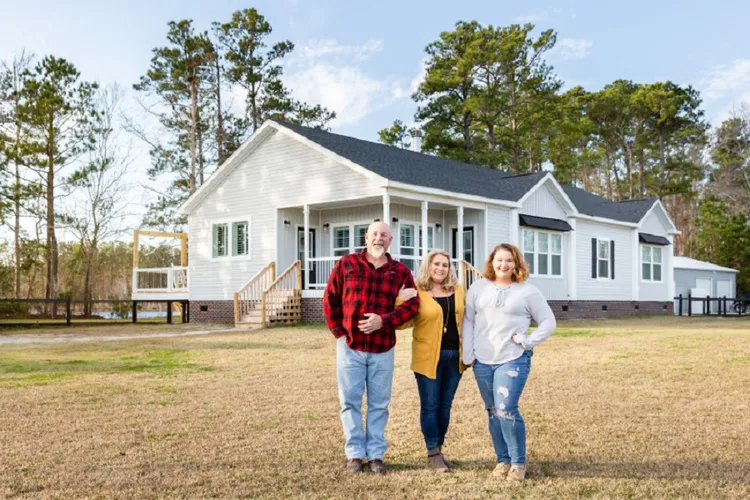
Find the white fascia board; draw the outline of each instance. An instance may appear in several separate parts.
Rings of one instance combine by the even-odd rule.
[[[578,213],[577,209],[550,171],[545,176],[522,197],[518,202],[519,206],[520,206],[549,180],[553,183],[558,192],[558,193],[568,206],[567,207],[566,214],[573,215]]]
[[[570,217],[579,219],[583,220],[587,220],[601,223],[606,224],[627,227],[632,228],[636,228],[639,226],[636,224],[602,217],[592,216],[580,213],[575,214],[571,214]]]
[[[257,130],[210,176],[179,208],[179,214],[188,215],[193,212],[203,199],[212,191],[218,187],[236,165],[240,162],[240,157],[244,158],[256,148],[275,130],[272,126],[272,122],[268,121]]]
[[[441,203],[455,204],[457,205],[461,202],[475,203],[477,205],[473,207],[465,203],[462,204],[468,208],[484,208],[485,204],[507,208],[516,208],[520,207],[519,203],[505,200],[500,200],[439,189],[386,180],[382,187],[387,188],[392,195],[397,193],[391,189],[427,195],[432,195],[437,197],[433,201]],[[425,198],[417,198],[421,200]]]
[[[657,199],[657,200],[642,218],[637,225],[639,230],[648,216],[658,207],[659,207],[670,224],[670,228],[668,228],[667,233],[671,235],[678,235],[682,232],[678,230],[661,201]]]

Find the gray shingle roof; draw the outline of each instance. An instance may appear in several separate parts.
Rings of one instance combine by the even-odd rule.
[[[643,199],[619,202],[613,202],[595,194],[587,192],[582,189],[564,184],[563,189],[575,206],[579,212],[588,215],[602,217],[632,223],[638,223],[645,215],[657,200],[655,199]]]
[[[336,134],[316,129],[280,122],[279,124],[364,168],[392,181],[495,199],[509,201],[518,201],[548,173],[546,172],[517,175],[403,149]]]
[[[390,180],[407,184],[507,201],[518,201],[549,172],[540,172],[516,175],[469,164],[324,131],[283,122],[275,122],[286,128],[378,175]],[[579,212],[589,215],[635,223],[639,222],[653,205],[655,199],[636,200],[625,202],[614,202],[572,186],[562,187]]]

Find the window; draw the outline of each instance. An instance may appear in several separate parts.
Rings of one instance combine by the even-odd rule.
[[[360,251],[366,247],[366,236],[369,225],[365,224],[360,225],[354,225],[354,236],[355,238],[354,251]]]
[[[218,224],[213,224],[212,228],[213,258],[224,257],[228,255],[227,251],[229,246],[228,239],[229,239],[228,230],[228,223],[220,223]]]
[[[333,233],[333,240],[332,244],[334,256],[344,256],[350,254],[350,230],[348,226],[334,228]]]
[[[433,235],[434,231],[433,226],[428,226],[427,229],[428,240],[427,247],[428,252],[434,249],[434,242]],[[419,234],[419,239],[417,243],[419,250],[419,255],[423,257],[422,246],[422,241],[423,231],[420,225]]]
[[[251,253],[250,239],[251,227],[251,222],[249,217],[241,219],[233,219],[212,223],[211,235],[212,239],[212,254],[213,258],[238,257],[249,257]]]
[[[522,250],[526,264],[529,268],[530,274],[536,276],[562,276],[562,234],[540,231],[524,229],[523,234]]]
[[[408,258],[415,255],[417,246],[415,239],[415,225],[401,223],[399,226],[399,252],[401,257],[400,259],[412,272],[416,272],[417,262],[416,258]]]
[[[647,281],[662,282],[662,248],[655,246],[648,246],[644,245],[642,248],[642,280]]]
[[[610,242],[607,240],[597,240],[597,274],[599,278],[608,278],[610,275]]]
[[[232,223],[232,236],[233,240],[232,253],[233,256],[244,256],[249,255],[249,240],[248,221],[242,221]]]

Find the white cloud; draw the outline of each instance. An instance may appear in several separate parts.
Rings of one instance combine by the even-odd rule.
[[[581,59],[589,55],[593,46],[593,42],[589,40],[570,38],[561,38],[557,43],[551,52],[556,55],[561,59],[565,61]]]
[[[535,23],[541,21],[547,17],[547,12],[539,12],[537,13],[531,13],[514,17],[512,20],[513,23],[521,24],[530,23]]]
[[[708,77],[704,79],[701,85],[703,89],[703,96],[708,100],[715,100],[723,98],[733,94],[746,93],[750,92],[750,59],[735,59],[731,64],[721,65],[717,67],[709,73]]]
[[[426,60],[422,61],[416,75],[409,81],[401,78],[389,77],[379,77],[372,74],[363,63],[374,54],[381,52],[383,48],[383,41],[372,39],[360,45],[341,45],[335,40],[315,40],[306,44],[286,62],[284,80],[296,98],[311,104],[318,104],[336,112],[338,118],[332,123],[333,127],[356,124],[368,115],[392,104],[397,101],[408,100],[423,80],[426,72]]]
[[[314,41],[308,43],[301,48],[301,54],[307,59],[319,59],[329,56],[341,56],[361,61],[367,60],[373,54],[382,51],[383,41],[378,39],[371,39],[361,45],[340,45],[336,40],[330,39],[322,39]]]
[[[717,125],[727,118],[731,117],[734,111],[744,104],[750,105],[750,59],[744,59],[738,58],[730,63],[716,66],[703,78],[695,85],[700,91],[703,98],[707,117],[713,125]]]
[[[336,112],[337,116],[334,126],[355,124],[372,112],[385,106],[391,98],[391,89],[387,82],[370,77],[359,68],[352,66],[337,66],[323,63],[308,67],[287,76],[285,80],[293,91],[295,97],[311,104],[319,104]]]

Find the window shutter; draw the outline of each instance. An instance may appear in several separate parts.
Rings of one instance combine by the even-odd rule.
[[[611,279],[615,280],[615,242],[613,239],[610,243],[610,255],[611,275]]]
[[[591,242],[592,254],[591,252],[592,264],[592,278],[595,279],[597,278],[597,238],[592,238]]]
[[[218,256],[218,225],[214,224],[212,227],[212,255],[214,258]]]

